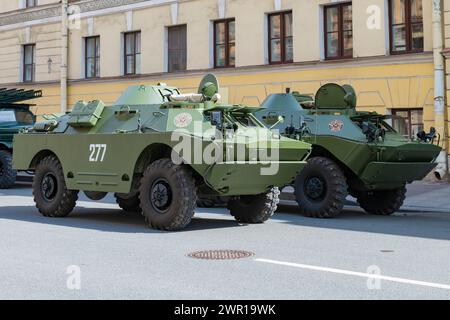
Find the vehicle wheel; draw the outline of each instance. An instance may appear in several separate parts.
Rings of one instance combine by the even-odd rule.
[[[301,213],[309,217],[320,218],[332,218],[337,216],[342,210],[344,206],[345,200],[348,194],[348,187],[345,175],[336,163],[328,158],[320,157],[314,157],[308,161],[308,163],[297,177],[295,183],[295,196],[300,209]]]
[[[67,189],[63,172],[62,167],[58,159],[54,156],[49,156],[40,161],[36,168],[33,183],[33,192],[34,200],[39,211],[43,215],[49,217],[65,217],[72,212],[78,199],[78,191]]]
[[[280,192],[278,188],[272,188],[270,191],[264,194],[247,196],[242,196],[237,199],[233,199],[229,201],[228,207],[232,216],[239,222],[256,224],[263,223],[269,219],[274,214],[277,209],[277,204],[278,206]]]
[[[197,201],[197,207],[202,208],[209,208],[222,207],[226,207],[226,206],[228,202],[225,197],[215,196],[199,196],[198,200]]]
[[[400,209],[403,204],[406,197],[406,190],[405,186],[397,189],[391,190],[381,190],[373,191],[359,192],[357,196],[357,200],[359,204],[367,213],[377,215],[390,215],[396,212]]]
[[[140,212],[141,210],[140,208],[139,193],[136,193],[128,197],[124,197],[117,194],[115,194],[116,201],[119,206],[123,211],[128,212]]]
[[[11,153],[5,150],[0,150],[0,189],[5,189],[9,188],[13,186],[16,180],[17,175],[17,171],[13,169],[12,164],[12,157]]]
[[[182,230],[189,224],[195,212],[197,197],[197,191],[194,178],[186,166],[175,165],[170,159],[162,159],[154,162],[147,168],[141,180],[139,196],[141,209],[148,225],[153,228],[161,230],[172,231]]]

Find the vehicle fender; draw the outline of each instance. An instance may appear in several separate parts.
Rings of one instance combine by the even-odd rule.
[[[12,148],[12,143],[7,142],[3,142],[1,143],[0,144],[0,150],[11,150]]]

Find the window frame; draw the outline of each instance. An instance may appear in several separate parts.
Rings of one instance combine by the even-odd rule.
[[[187,24],[179,24],[181,25],[176,25],[168,26],[167,29],[167,72],[170,73],[183,72],[187,70],[187,49],[188,51],[187,42],[188,41],[187,34]],[[174,49],[170,47],[170,38],[171,30],[180,29],[181,29],[184,28],[185,34],[185,47],[183,48]],[[172,51],[184,52],[185,60],[185,64],[184,68],[175,70],[171,70],[171,63],[170,65],[171,58],[170,60],[171,55],[170,55]],[[180,32],[182,31],[177,31]]]
[[[130,76],[137,75],[138,73],[136,61],[137,61],[137,55],[141,55],[141,51],[142,49],[140,46],[139,53],[136,49],[137,40],[137,36],[141,37],[141,31],[132,31],[130,32],[125,32],[124,35],[124,48],[123,46],[124,54],[124,76]],[[129,54],[127,54],[127,36],[131,36],[129,35],[133,35],[134,49],[133,53]],[[129,57],[132,56],[133,58],[133,62],[134,70],[131,71],[133,72],[129,72],[127,62],[127,58]],[[142,47],[142,37],[140,41]]]
[[[353,5],[351,1],[349,2],[345,2],[327,5],[323,6],[323,20],[324,26],[323,24],[324,29],[323,30],[324,34],[323,39],[324,37],[324,54],[325,60],[332,60],[353,59],[353,53],[354,47],[352,44],[352,55],[344,55],[344,38],[343,33],[351,30],[344,30],[343,8],[347,6],[352,6],[352,30],[351,28],[352,36],[353,40]],[[338,31],[337,29],[339,45],[338,49],[339,53],[338,56],[334,57],[328,55],[328,37],[327,37],[329,33],[336,33],[334,32],[328,32],[327,15],[327,11],[332,8],[338,8]]]
[[[417,126],[421,125],[423,128],[425,125],[423,118],[424,114],[424,109],[422,108],[394,108],[392,109],[391,110],[391,114],[394,116],[401,116],[397,114],[399,113],[397,112],[407,112],[408,114],[408,118],[404,120],[406,121],[407,120],[408,127],[407,128],[409,137],[413,139],[412,130],[413,126]],[[412,123],[412,112],[414,112],[415,111],[421,111],[422,113],[422,123]],[[418,132],[414,133],[417,134]]]
[[[24,3],[25,1],[25,6],[23,7],[28,8],[32,8],[37,6],[38,5],[38,1],[36,0],[25,0]],[[32,1],[31,5],[30,3],[29,5],[29,1]]]
[[[285,64],[289,64],[294,62],[294,57],[292,57],[292,60],[286,60],[286,49],[285,47],[287,38],[292,38],[292,43],[294,43],[294,39],[293,35],[287,37],[285,36],[286,30],[285,20],[285,16],[289,14],[291,15],[292,23],[293,21],[293,10],[286,10],[288,11],[275,12],[267,15],[268,21],[268,53],[269,63],[270,65]],[[272,40],[279,38],[272,38],[271,30],[272,25],[271,18],[275,16],[280,16],[280,44],[281,48],[280,53],[280,61],[273,61],[272,56]],[[292,29],[293,31],[293,24]]]
[[[100,36],[90,36],[84,38],[85,43],[85,54],[84,58],[85,68],[85,79],[93,79],[100,78],[100,64],[98,67],[99,74],[97,74],[97,63],[99,64],[100,63]],[[88,41],[92,39],[94,39],[94,48],[95,56],[93,57],[88,57]],[[88,59],[93,59],[94,61],[94,76],[88,76]],[[97,52],[97,42],[99,50]]]
[[[390,47],[389,49],[391,55],[396,55],[416,53],[420,53],[424,52],[424,48],[420,49],[412,50],[412,25],[420,23],[412,22],[411,17],[411,0],[405,0],[405,22],[401,24],[393,24],[393,13],[392,6],[393,0],[388,0],[389,24],[389,43]],[[402,25],[405,24],[406,42],[406,50],[394,50],[394,40],[393,27],[395,26]],[[423,11],[422,12],[422,28],[424,28]],[[423,39],[425,38],[423,35]]]
[[[22,78],[22,82],[27,83],[31,83],[35,82],[35,60],[36,48],[36,44],[26,44],[24,45],[23,46],[23,50],[22,65],[23,69]],[[26,58],[27,48],[28,48],[30,47],[32,48],[31,59],[31,63],[26,63]],[[26,76],[27,70],[27,66],[31,66],[31,78],[29,81]]]
[[[230,63],[230,47],[231,45],[230,40],[230,36],[229,27],[231,22],[237,23],[236,22],[235,18],[228,18],[226,19],[217,20],[213,21],[214,25],[213,31],[214,35],[213,36],[214,64],[214,68],[218,69],[225,68],[233,68],[237,65],[235,63],[233,64]],[[225,25],[225,41],[222,45],[226,46],[225,57],[225,65],[223,66],[218,66],[217,63],[217,46],[221,44],[217,44],[217,25],[222,23],[226,24]],[[235,49],[236,47],[236,40],[235,38],[234,43]]]

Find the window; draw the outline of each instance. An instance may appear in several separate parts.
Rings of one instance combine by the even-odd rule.
[[[341,3],[336,5],[327,6],[324,8],[325,52],[325,59],[351,58],[353,55],[353,30],[352,21],[352,3]]]
[[[269,28],[269,32],[268,36],[269,40],[269,61],[271,64],[278,63],[288,63],[293,62],[293,43],[292,20],[292,12],[283,12],[281,13],[270,14],[268,18]]]
[[[405,135],[406,134],[408,138],[415,137],[419,131],[422,131],[424,127],[423,120],[423,109],[393,109],[392,112],[393,115],[402,117],[405,121],[406,129]],[[397,131],[402,132],[401,128],[398,128],[394,122],[393,126]]]
[[[228,19],[214,22],[214,65],[216,68],[227,67],[235,67],[235,19]]]
[[[422,0],[390,0],[389,6],[390,18],[390,41],[391,53],[395,54],[398,53],[422,52],[424,48],[423,16],[422,5]]]
[[[125,57],[124,66],[124,75],[132,75],[140,73],[141,67],[141,32],[139,31],[137,32],[130,32],[124,34],[124,59]]]
[[[13,110],[0,110],[0,122],[16,122],[16,118],[15,113]]]
[[[0,122],[17,122],[17,123],[26,125],[33,124],[34,120],[33,115],[28,111],[23,110],[19,109],[14,110],[4,109],[0,109]]]
[[[99,35],[94,37],[89,37],[85,38],[85,78],[95,78],[100,76],[100,39]]]
[[[15,113],[16,121],[21,124],[30,125],[34,123],[34,118],[32,114],[28,111],[17,109],[19,110],[15,110]]]
[[[168,28],[168,72],[173,72],[187,70],[187,28],[185,24],[180,26],[174,26]]]
[[[35,7],[37,4],[37,0],[26,0],[25,2],[25,6],[26,8]]]
[[[34,43],[29,45],[24,45],[23,48],[23,81],[26,82],[33,82],[34,80],[35,66],[35,47]]]

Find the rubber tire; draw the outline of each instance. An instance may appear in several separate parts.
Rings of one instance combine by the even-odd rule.
[[[139,212],[141,211],[140,204],[139,195],[137,192],[136,194],[126,198],[120,197],[119,195],[115,194],[116,202],[123,211],[128,212]]]
[[[180,165],[176,165],[169,159],[162,159],[154,162],[146,169],[140,183],[139,193],[140,205],[144,217],[149,227],[159,230],[168,231],[178,231],[184,229],[191,221],[195,213],[197,198],[197,190],[194,177],[191,172],[186,166]],[[167,212],[163,214],[160,213],[153,208],[150,198],[150,190],[154,181],[160,178],[164,178],[172,189],[172,202]]]
[[[379,190],[375,191],[359,192],[357,195],[357,200],[361,208],[362,208],[369,214],[386,216],[391,215],[398,211],[403,204],[406,197],[406,187],[402,187],[397,189],[391,190]]]
[[[4,150],[0,150],[0,161],[3,167],[3,171],[4,173],[0,178],[0,189],[6,189],[11,188],[14,184],[16,180],[17,175],[17,171],[13,169],[12,164],[12,154],[8,151]]]
[[[249,196],[242,196],[236,199],[230,200],[228,206],[231,215],[238,221],[242,223],[256,224],[260,224],[265,222],[272,217],[276,210],[278,205],[280,192],[278,188],[272,188],[270,191],[264,194]]]
[[[50,217],[66,217],[71,213],[76,205],[76,201],[78,200],[78,191],[72,190],[68,190],[66,186],[63,170],[60,161],[54,156],[48,156],[40,161],[36,168],[32,186],[33,190],[34,201],[39,211],[43,216]],[[41,182],[47,172],[51,172],[56,176],[58,189],[54,200],[50,202],[44,199],[41,190]]]
[[[294,186],[295,188],[295,196],[300,209],[300,213],[308,217],[325,219],[326,218],[333,218],[337,216],[342,212],[348,192],[348,186],[346,178],[339,166],[333,160],[323,157],[314,157],[308,161],[308,163],[296,178]],[[313,176],[319,176],[324,179],[327,185],[327,193],[322,201],[314,201],[307,198],[304,188],[304,184],[307,178]]]

